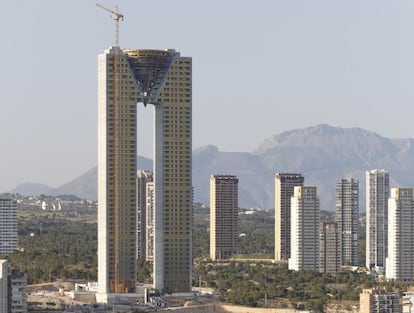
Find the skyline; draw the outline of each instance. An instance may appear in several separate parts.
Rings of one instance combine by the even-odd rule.
[[[333,3],[327,1],[261,2],[261,6],[245,1],[196,3],[186,0],[173,2],[153,1],[143,6],[133,2],[101,1],[103,5],[113,8],[117,4],[125,19],[120,25],[120,45],[124,48],[134,47],[160,49],[171,48],[193,57],[193,120],[193,149],[208,144],[215,144],[223,151],[251,151],[265,138],[284,131],[323,123],[343,127],[359,127],[371,130],[390,138],[414,138],[414,127],[410,120],[410,108],[414,95],[410,90],[413,82],[414,62],[411,57],[414,49],[409,30],[414,27],[411,17],[414,10],[414,4],[407,1],[388,2],[380,1]],[[6,47],[1,51],[3,70],[0,74],[2,100],[0,120],[0,139],[7,151],[0,158],[1,172],[0,191],[8,191],[23,181],[40,182],[56,187],[73,178],[73,173],[83,173],[97,164],[97,108],[96,55],[114,43],[114,23],[109,14],[97,8],[94,1],[73,1],[68,3],[45,0],[40,3],[18,0],[5,3],[5,16],[0,23]],[[139,134],[138,153],[151,158],[152,125],[144,125]],[[152,111],[139,106],[140,121],[151,121]],[[392,112],[404,112],[396,118],[390,118]],[[151,27],[151,36],[146,36],[145,27]],[[157,22],[153,23],[153,14],[157,14]]]

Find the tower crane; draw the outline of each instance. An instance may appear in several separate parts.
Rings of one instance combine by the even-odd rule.
[[[112,64],[114,66],[108,66],[108,74],[114,78],[108,78],[109,83],[113,84],[114,95],[112,104],[110,104],[113,108],[113,120],[114,124],[113,147],[114,152],[113,165],[114,163],[113,171],[114,183],[112,211],[114,221],[113,226],[113,252],[114,260],[110,266],[113,274],[109,281],[109,288],[112,293],[122,293],[126,290],[131,290],[136,287],[130,282],[134,280],[130,277],[126,277],[121,268],[124,266],[122,258],[122,235],[124,230],[121,224],[121,219],[123,204],[122,195],[120,189],[120,177],[122,174],[122,161],[120,157],[122,151],[121,116],[121,111],[120,86],[121,82],[120,73],[120,67],[122,51],[119,46],[119,22],[123,20],[124,16],[119,12],[117,6],[112,10],[96,2],[97,6],[110,13],[115,22],[115,46],[111,48],[113,49],[112,61],[108,60],[108,64]]]
[[[118,47],[119,47],[119,22],[123,20],[124,18],[123,14],[119,13],[117,5],[115,8],[115,10],[112,10],[104,6],[99,3],[96,3],[97,6],[106,11],[110,13],[111,13],[112,16],[115,22],[115,46]]]

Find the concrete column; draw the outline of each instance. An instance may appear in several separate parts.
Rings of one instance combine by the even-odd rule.
[[[154,112],[154,141],[153,145],[154,153],[154,183],[155,187],[154,216],[155,214],[154,223],[154,288],[160,290],[164,288],[164,219],[163,221],[164,199],[163,185],[164,179],[164,172],[163,137],[163,108],[162,104],[156,104]]]

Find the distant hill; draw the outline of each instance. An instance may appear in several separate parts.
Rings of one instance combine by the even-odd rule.
[[[53,193],[53,188],[41,183],[33,183],[27,182],[29,183],[24,183],[20,184],[14,189],[10,192],[12,193],[24,195],[38,195],[43,194],[47,195]]]
[[[390,172],[391,186],[414,186],[414,182],[412,178],[414,171],[414,139],[389,139],[372,132],[359,128],[342,128],[325,125],[318,126],[288,131],[268,138],[262,143],[258,147],[253,153],[261,158],[266,166],[276,172],[301,172],[305,177],[305,184],[317,186],[322,208],[328,210],[335,210],[335,183],[337,179],[352,177],[359,179],[360,197],[360,211],[365,211],[365,171],[377,168],[384,169]]]
[[[321,209],[332,211],[335,207],[335,181],[342,178],[351,177],[359,179],[360,195],[360,211],[365,211],[365,171],[377,168],[384,169],[390,172],[391,187],[414,187],[414,139],[391,139],[385,138],[376,133],[359,128],[348,128],[332,127],[328,125],[317,125],[317,126],[287,131],[267,138],[252,152],[221,152],[217,147],[210,145],[199,148],[193,151],[193,173],[194,201],[209,204],[209,177],[213,174],[233,174],[239,177],[239,203],[241,207],[261,207],[273,209],[274,205],[274,175],[278,172],[295,172],[302,173],[305,177],[305,185],[313,185],[318,187],[318,193],[321,203]],[[96,167],[72,181],[58,188],[52,190],[50,194],[74,194],[83,198],[96,199]],[[148,169],[152,168],[152,161],[146,158],[138,157],[139,168]],[[25,193],[30,191],[30,185],[26,184]]]
[[[94,167],[85,173],[71,181],[53,190],[53,194],[72,194],[76,195],[81,198],[97,200],[97,167]],[[152,160],[141,156],[137,157],[138,168],[147,169],[152,169]]]
[[[195,201],[209,204],[209,180],[211,175],[218,174],[235,174],[239,179],[239,202],[240,206],[249,207],[262,207],[271,208],[270,199],[273,198],[272,192],[268,185],[272,180],[274,174],[262,161],[260,157],[246,152],[220,152],[216,146],[206,146],[193,151],[193,175],[194,197]]]
[[[20,184],[9,193],[18,193],[22,195],[36,195],[40,194],[51,195],[75,195],[80,198],[84,199],[97,200],[97,168],[96,166],[83,174],[64,184],[56,188],[49,187],[45,185],[40,184],[24,183]],[[152,160],[146,157],[138,156],[137,158],[138,168],[147,169],[152,169]]]

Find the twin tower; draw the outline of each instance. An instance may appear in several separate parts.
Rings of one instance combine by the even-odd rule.
[[[191,292],[192,251],[192,60],[173,50],[163,50],[121,49],[117,47],[111,47],[98,57],[98,232],[98,286],[100,294],[136,293],[137,187],[136,179],[137,163],[137,104],[152,105],[154,112],[154,182],[155,186],[154,277],[154,288],[174,292]]]

